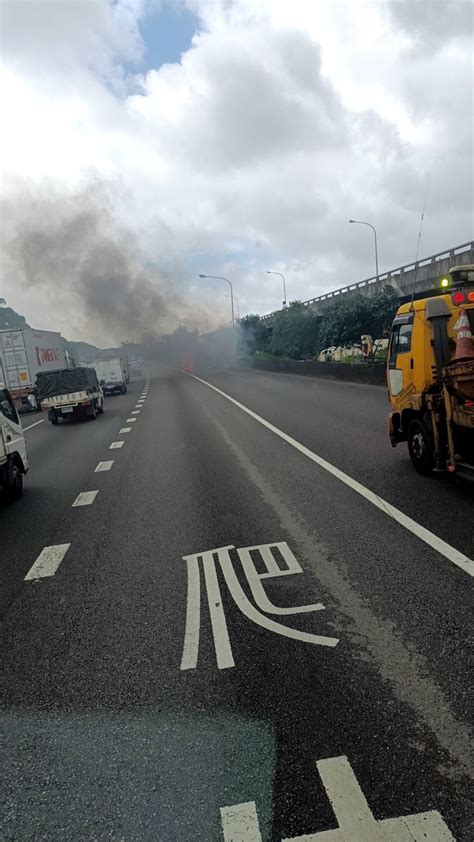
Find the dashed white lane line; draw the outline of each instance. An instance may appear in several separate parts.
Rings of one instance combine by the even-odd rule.
[[[81,492],[76,499],[72,505],[72,507],[78,507],[90,505],[93,503],[98,493],[98,490],[92,490],[94,491]]]
[[[112,442],[109,448],[110,449],[119,449],[123,447],[124,443],[123,439],[122,441],[116,441]]]
[[[47,419],[42,419],[28,426],[23,428],[23,432],[25,432],[37,426],[45,421]]]
[[[109,471],[111,468],[114,462],[114,460],[108,460],[110,461],[105,461],[99,462],[97,466],[96,467],[94,472],[100,472]]]
[[[127,423],[135,423],[137,419],[135,418],[128,418],[126,422]]]
[[[136,415],[140,414],[140,410],[136,410],[132,411],[131,415]]]
[[[119,434],[125,434],[130,432],[132,428],[130,427],[124,427],[119,430]]]
[[[24,578],[25,581],[30,580],[35,580],[53,576],[58,568],[70,546],[70,542],[65,544],[53,545],[44,548]]]
[[[189,376],[211,389],[233,404],[284,441],[364,498],[422,541],[438,552],[469,575],[474,577],[474,561],[415,521],[382,498],[324,459],[235,399],[212,384],[194,375],[190,374]]]

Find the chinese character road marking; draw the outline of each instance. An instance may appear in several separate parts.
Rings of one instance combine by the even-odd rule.
[[[339,639],[321,636],[288,627],[262,614],[289,615],[318,611],[324,609],[323,603],[292,607],[279,607],[270,602],[260,580],[302,573],[302,569],[286,542],[278,542],[271,544],[242,548],[237,551],[254,600],[260,611],[250,601],[240,584],[229,553],[236,548],[232,545],[183,557],[187,563],[188,585],[185,635],[181,665],[181,670],[196,669],[198,660],[200,629],[200,596],[201,580],[200,561],[203,567],[218,669],[235,667],[216,568],[218,561],[230,594],[240,611],[255,624],[282,636],[316,645],[332,647],[337,645]],[[251,553],[259,555],[266,572],[258,573]],[[274,551],[279,551],[286,565],[283,570],[279,565]]]
[[[317,761],[317,766],[320,776],[339,825],[338,829],[285,839],[281,842],[428,842],[455,842],[454,838],[438,811],[433,811],[378,821],[374,817],[346,756]],[[255,802],[248,802],[220,809],[221,819],[225,842],[262,842]]]

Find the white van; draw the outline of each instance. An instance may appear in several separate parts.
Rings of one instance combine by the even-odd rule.
[[[21,496],[23,488],[23,475],[28,471],[28,461],[24,434],[20,423],[18,414],[11,397],[7,389],[0,389],[0,494],[5,501],[12,502]]]

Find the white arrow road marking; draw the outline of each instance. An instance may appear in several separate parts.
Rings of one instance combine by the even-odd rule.
[[[224,807],[220,809],[222,826],[225,842],[261,842],[262,838],[260,832],[255,802],[247,802],[231,807]]]
[[[122,441],[116,441],[112,442],[109,448],[110,449],[119,449],[123,447],[124,443],[123,439]]]
[[[211,389],[226,399],[312,461],[353,490],[421,540],[438,552],[469,575],[474,576],[474,561],[409,517],[385,500],[293,438],[235,399],[212,384],[190,373],[189,376]]]
[[[109,471],[111,468],[114,462],[114,460],[108,460],[110,461],[105,461],[99,462],[97,466],[96,467],[94,472],[100,472]]]
[[[70,543],[56,545],[52,545],[44,548],[24,578],[25,581],[30,580],[36,580],[41,578],[50,577],[54,575],[66,553],[70,546]]]
[[[80,493],[73,503],[71,507],[78,507],[90,505],[93,503],[98,493],[98,490],[89,491]]]
[[[355,776],[347,757],[343,756],[318,761],[316,765],[339,826],[337,829],[283,839],[282,842],[457,842],[437,810],[379,821],[375,819]],[[240,842],[249,839],[256,842],[262,842],[255,802],[247,802],[229,807],[220,808],[221,819],[225,842]],[[243,835],[246,826],[249,830],[250,836]]]

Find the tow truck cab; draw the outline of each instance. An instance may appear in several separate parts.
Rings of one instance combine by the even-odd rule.
[[[442,278],[440,288],[420,295],[400,305],[392,326],[387,363],[388,395],[392,410],[389,416],[389,435],[392,446],[407,440],[411,459],[416,470],[423,474],[444,470],[461,473],[474,479],[474,342],[467,338],[468,348],[467,358],[460,359],[456,349],[457,334],[461,313],[465,323],[465,331],[474,335],[474,264],[450,268],[448,275]]]

